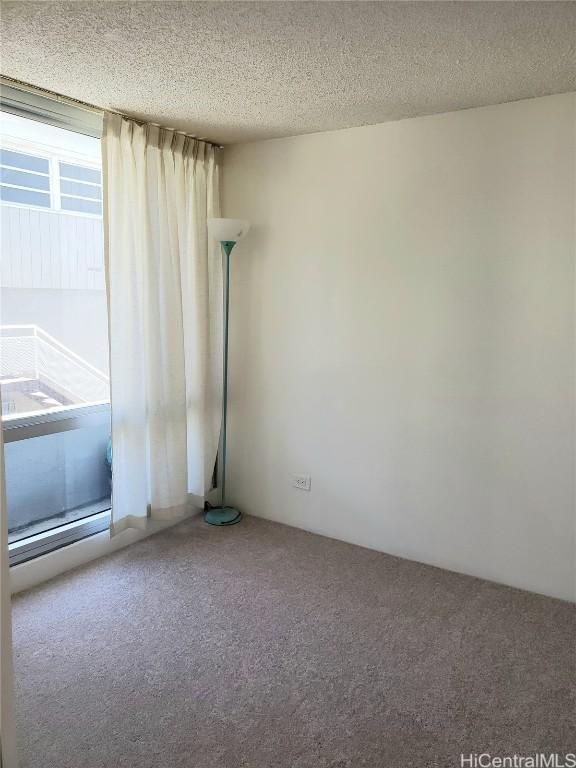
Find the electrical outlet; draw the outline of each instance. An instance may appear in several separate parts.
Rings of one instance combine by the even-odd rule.
[[[294,474],[292,477],[292,483],[293,487],[303,490],[310,491],[311,487],[311,477],[308,475],[298,475]]]

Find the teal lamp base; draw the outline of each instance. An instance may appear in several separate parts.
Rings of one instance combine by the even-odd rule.
[[[242,519],[242,515],[240,511],[231,507],[214,507],[204,511],[204,518],[205,522],[211,525],[219,526],[232,525],[238,523]]]

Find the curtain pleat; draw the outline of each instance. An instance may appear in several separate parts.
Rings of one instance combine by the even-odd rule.
[[[102,144],[105,206],[106,256],[109,325],[113,463],[112,530],[113,534],[128,526],[144,527],[147,518],[169,518],[181,516],[189,507],[191,496],[201,500],[210,488],[220,431],[222,386],[222,264],[217,244],[208,240],[207,218],[219,215],[218,166],[215,147],[156,126],[136,124],[117,115],[106,116]]]

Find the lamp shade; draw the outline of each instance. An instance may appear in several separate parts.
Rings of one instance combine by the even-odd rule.
[[[208,229],[210,234],[216,241],[223,242],[236,242],[242,238],[248,231],[250,227],[250,223],[246,220],[241,220],[225,218],[210,218],[208,221]]]

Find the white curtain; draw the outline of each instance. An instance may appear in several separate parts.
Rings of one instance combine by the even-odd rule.
[[[14,718],[12,649],[11,620],[11,598],[7,536],[8,525],[4,477],[4,456],[2,434],[0,427],[0,765],[4,768],[16,768],[17,764],[15,723]]]
[[[219,202],[217,150],[209,144],[153,125],[141,125],[116,115],[106,115],[102,145],[105,200],[106,266],[109,318],[113,466],[112,533],[130,526],[144,527],[147,518],[176,518],[185,512],[194,496],[200,501],[210,488],[220,431],[222,392],[222,262],[218,244],[208,240],[207,217],[219,216]]]

